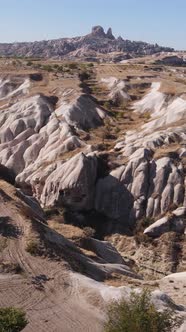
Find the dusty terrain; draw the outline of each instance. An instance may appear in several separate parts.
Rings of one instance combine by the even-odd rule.
[[[186,296],[186,245],[185,238],[186,216],[186,124],[186,75],[184,67],[171,67],[152,63],[152,56],[133,60],[125,64],[95,64],[33,59],[0,59],[0,162],[5,168],[0,167],[0,306],[15,306],[25,309],[29,322],[24,331],[103,331],[106,302],[130,294],[131,289],[147,287],[152,291],[152,298],[158,308],[162,309],[170,304],[167,294],[176,304],[175,308],[179,314],[185,316]]]

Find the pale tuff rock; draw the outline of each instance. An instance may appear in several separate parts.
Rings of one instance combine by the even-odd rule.
[[[162,158],[156,161],[151,158],[151,151],[146,149],[139,149],[131,155],[128,164],[117,169],[111,172],[109,176],[99,180],[96,187],[95,204],[96,209],[111,218],[123,220],[124,223],[137,219],[141,219],[144,215],[148,217],[155,217],[163,213],[167,212],[172,204],[178,205],[183,204],[184,198],[184,176],[181,165],[175,165],[173,160],[169,158]]]
[[[120,80],[115,78],[116,77],[108,77],[110,78],[101,79],[101,82],[104,84],[109,88],[110,92],[108,96],[110,100],[111,100],[116,104],[121,104],[122,102],[131,100],[130,96],[127,91],[128,91],[128,89],[126,85],[124,80]]]
[[[92,238],[88,238],[83,241],[83,247],[88,250],[90,250],[94,252],[108,263],[124,264],[125,263],[124,260],[117,250],[111,243],[106,241],[102,241]]]
[[[60,107],[56,110],[56,115],[60,117],[61,116],[68,124],[77,128],[84,129],[84,130],[97,127],[98,126],[103,124],[103,119],[105,118],[105,114],[103,110],[100,108],[98,106],[89,96],[85,95],[81,95],[76,98],[76,100],[71,103],[62,102]]]
[[[151,91],[145,95],[142,99],[134,104],[134,106],[133,106],[136,112],[144,113],[144,112],[148,111],[155,114],[158,114],[162,108],[165,102],[166,98],[166,97],[163,93],[159,92],[159,91],[161,84],[160,82],[154,82],[151,87]]]
[[[0,78],[0,100],[4,100],[9,98],[27,94],[29,90],[30,85],[30,81],[29,78],[24,79],[18,78],[15,77],[13,81],[12,82],[12,78],[3,78],[5,79]]]
[[[178,206],[183,203],[184,197],[184,176],[181,164],[177,166],[170,158],[165,157],[163,158],[152,162],[150,170],[149,184],[149,190],[147,208],[146,214],[150,217],[159,215],[160,213],[164,213],[168,211],[170,206],[174,203]]]
[[[122,298],[129,299],[132,292],[135,292],[139,294],[141,292],[140,288],[135,288],[133,289],[127,286],[113,287],[115,286],[109,286],[103,283],[101,283],[86,277],[79,274],[71,274],[71,278],[77,281],[78,279],[80,287],[84,290],[88,290],[89,292],[96,291],[105,302],[109,303],[113,301],[118,301],[122,299]],[[158,310],[162,310],[170,306],[171,305],[176,310],[174,311],[179,311],[179,313],[183,311],[183,307],[175,304],[167,294],[157,289],[151,293],[151,299],[153,303]]]
[[[186,119],[186,100],[181,97],[172,97],[170,100],[170,96],[166,95],[163,93],[159,92],[160,87],[161,83],[157,82],[152,84],[151,91],[141,100],[134,104],[134,108],[136,112],[144,113],[148,111],[151,115],[151,120],[146,124],[142,126],[143,132],[148,132],[156,130],[162,127],[169,126],[175,123]]]
[[[134,218],[140,218],[144,215],[148,217],[156,217],[167,212],[172,205],[184,205],[186,200],[185,195],[184,170],[181,159],[176,161],[170,157],[161,157],[161,155],[154,160],[153,155],[157,148],[170,146],[168,144],[176,143],[178,144],[186,142],[186,127],[182,126],[170,126],[181,120],[184,121],[186,113],[186,104],[184,99],[178,98],[168,98],[169,102],[165,101],[167,97],[158,91],[160,87],[160,83],[154,83],[151,90],[141,101],[134,104],[135,112],[143,112],[150,111],[151,118],[140,130],[127,132],[125,138],[116,144],[115,150],[120,152],[129,159],[128,163],[125,167],[123,174],[119,179],[119,183],[123,183],[132,196],[133,206],[130,216],[130,218],[132,214]],[[121,211],[116,215],[124,216],[123,212],[124,208],[119,202],[116,208]],[[184,147],[176,153],[180,158],[184,158]],[[163,124],[170,127],[157,131]],[[125,208],[128,208],[128,201],[125,197]],[[104,210],[102,206],[97,202],[98,209]],[[110,196],[108,186],[105,195]],[[103,183],[101,188],[103,197],[104,186]],[[110,215],[108,208],[106,213]],[[99,187],[102,182],[98,182]]]
[[[133,152],[142,147],[144,148],[151,149],[154,151],[158,148],[163,147],[165,147],[172,143],[184,143],[186,139],[186,126],[185,128],[180,126],[181,127],[175,127],[159,130],[161,131],[155,131],[150,133],[146,133],[142,130],[137,132],[127,132],[126,135],[125,140],[122,140],[118,142],[115,146],[115,150],[117,151],[118,150],[122,152],[124,156],[130,156]],[[182,148],[180,155],[181,158],[184,151]]]
[[[179,208],[174,211],[173,211],[171,215],[168,215],[158,220],[151,225],[147,228],[145,229],[144,234],[146,234],[149,236],[154,237],[158,237],[162,235],[162,234],[166,232],[173,231],[179,233],[184,233],[184,231],[186,227],[186,210],[183,206],[182,208]]]
[[[46,179],[52,172],[60,167],[64,162],[62,158],[64,153],[80,148],[84,148],[88,151],[84,142],[80,140],[76,134],[75,127],[81,129],[96,127],[101,124],[105,115],[104,111],[98,107],[92,99],[85,95],[79,96],[72,102],[68,105],[62,102],[59,108],[55,111],[54,106],[50,103],[49,99],[41,95],[37,95],[16,103],[12,106],[1,111],[0,118],[0,162],[4,165],[13,170],[17,176],[16,180],[21,186],[30,185],[32,188],[37,199],[40,199],[45,182],[47,182],[46,191],[49,184]],[[85,165],[82,161],[82,167]],[[91,147],[89,149],[91,152]]]
[[[62,204],[67,205],[74,209],[80,210],[83,209],[88,210],[93,207],[93,203],[95,183],[97,175],[97,158],[93,156],[86,156],[82,153],[80,153],[63,164],[58,166],[50,175],[47,179],[45,183],[41,197],[41,203],[45,206],[52,206],[55,204]]]
[[[101,79],[101,83],[105,84],[110,90],[116,85],[117,85],[118,81],[119,80],[115,77],[112,76],[108,78],[103,78]]]
[[[127,132],[125,138],[115,146],[115,150],[128,157],[128,161],[122,166],[117,168],[104,177],[99,178],[97,167],[96,147],[89,146],[78,137],[78,132],[103,124],[105,113],[90,96],[75,93],[71,101],[67,103],[66,96],[62,96],[56,111],[48,98],[39,95],[25,99],[8,108],[2,110],[0,116],[0,162],[15,172],[17,182],[21,187],[31,187],[35,197],[41,202],[43,206],[66,205],[75,210],[88,210],[92,208],[112,219],[119,220],[123,225],[130,224],[143,217],[156,217],[167,212],[172,205],[180,206],[185,204],[186,199],[184,170],[181,159],[176,161],[171,157],[160,157],[153,160],[153,155],[156,148],[166,146],[172,143],[184,142],[186,138],[186,132],[184,127],[178,126],[148,132],[143,128],[138,131]],[[166,108],[164,98],[158,90],[160,86],[156,83],[152,86],[152,90],[142,99],[140,104],[135,104],[139,112],[145,111],[150,107],[152,116],[164,117],[172,102],[170,98]],[[125,91],[125,83],[112,77],[104,81],[111,91]],[[76,149],[80,148],[83,152],[68,159],[62,157],[65,153]],[[177,155],[184,156],[184,147]],[[185,112],[184,108],[179,112],[184,116]],[[87,155],[94,150],[96,155]],[[151,125],[149,121],[145,126]]]

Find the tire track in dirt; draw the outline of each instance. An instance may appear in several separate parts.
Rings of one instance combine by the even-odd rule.
[[[8,274],[4,275],[0,275],[0,306],[10,306],[21,307],[26,311],[29,322],[23,332],[65,332],[80,331],[94,332],[101,331],[101,323],[97,316],[95,308],[89,304],[80,292],[79,282],[72,281],[68,270],[63,261],[53,261],[47,257],[43,258],[38,256],[34,257],[25,251],[25,238],[27,234],[28,221],[15,209],[11,202],[4,204],[1,210],[2,203],[0,199],[0,211],[5,216],[9,216],[19,236],[8,238],[8,246],[1,257],[13,264],[18,264],[23,270],[20,275],[15,275]],[[43,288],[39,291],[33,281],[38,275],[46,275],[47,279],[43,284]]]

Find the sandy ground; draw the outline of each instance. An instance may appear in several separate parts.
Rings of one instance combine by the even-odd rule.
[[[20,266],[22,270],[21,274],[0,273],[0,307],[13,306],[23,308],[26,312],[29,323],[24,330],[24,332],[42,332],[47,331],[51,332],[90,331],[102,331],[102,326],[103,316],[94,304],[95,299],[92,303],[85,296],[76,278],[72,278],[72,274],[64,262],[60,260],[52,260],[48,258],[36,257],[25,251],[25,240],[28,234],[29,229],[28,222],[19,212],[18,208],[13,204],[10,198],[0,195],[0,217],[8,217],[11,222],[12,232],[7,238],[7,244],[5,249],[0,251],[0,262],[5,262],[12,266],[15,264]],[[1,188],[6,184],[1,182]]]

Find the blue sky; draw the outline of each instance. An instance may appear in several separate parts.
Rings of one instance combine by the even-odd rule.
[[[141,40],[149,42],[158,43],[165,46],[171,46],[177,49],[186,49],[186,0],[0,0],[0,42],[27,41],[39,40],[81,35],[88,33],[93,25],[102,25],[106,30],[109,26],[113,28],[113,32],[116,36],[120,35],[124,38],[134,40]]]

